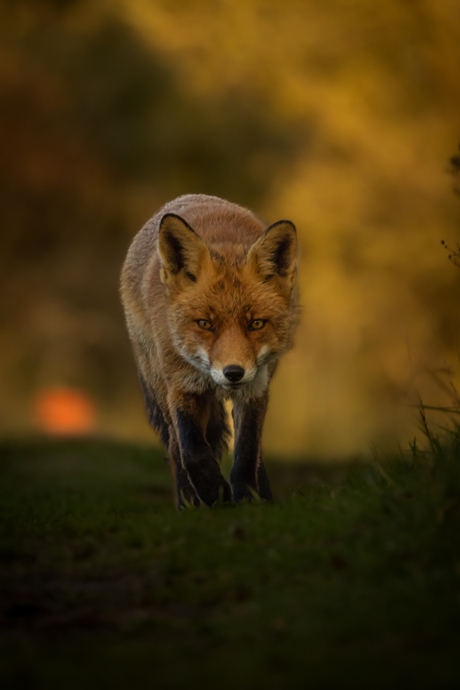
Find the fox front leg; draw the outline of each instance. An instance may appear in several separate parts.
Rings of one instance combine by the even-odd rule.
[[[255,491],[262,499],[272,500],[271,490],[263,459],[261,447],[262,431],[269,397],[266,395],[262,398],[245,402],[238,402],[233,405],[233,417],[235,430],[234,461],[230,476],[233,500],[238,502],[244,499],[251,499]]]
[[[183,468],[187,473],[199,499],[209,506],[213,505],[221,496],[224,501],[231,501],[231,491],[228,483],[221,474],[219,465],[205,437],[205,432],[209,416],[209,403],[204,399],[188,396],[183,396],[179,405],[175,407],[173,414],[177,431]],[[178,397],[172,395],[173,399]]]
[[[272,501],[273,499],[271,488],[263,457],[261,448],[258,460],[257,473],[257,479],[258,493],[260,497],[265,500]]]
[[[177,508],[180,512],[186,505],[191,505],[200,506],[200,501],[193,486],[190,481],[189,475],[182,465],[181,459],[180,448],[173,425],[171,425],[170,430],[169,453],[169,457],[174,478],[175,484],[175,496]]]

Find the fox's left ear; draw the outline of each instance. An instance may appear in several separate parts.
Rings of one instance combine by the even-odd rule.
[[[266,282],[275,275],[286,281],[288,287],[292,289],[296,281],[296,271],[298,252],[298,245],[296,229],[293,223],[287,220],[282,220],[271,225],[259,239],[253,244],[248,253],[247,260],[248,265],[251,265],[261,278]]]

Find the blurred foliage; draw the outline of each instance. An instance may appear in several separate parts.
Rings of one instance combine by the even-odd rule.
[[[168,199],[187,192],[202,192],[226,196],[248,204],[262,197],[270,185],[274,168],[294,156],[305,138],[305,128],[289,119],[282,123],[248,91],[236,90],[210,102],[185,92],[172,65],[144,46],[134,30],[108,13],[88,24],[68,15],[59,3],[4,3],[0,59],[2,180],[0,259],[4,299],[0,308],[6,354],[4,375],[27,393],[51,381],[76,383],[109,400],[123,385],[123,364],[131,359],[118,301],[118,275],[131,233]],[[136,385],[131,366],[125,385]]]
[[[454,0],[387,1],[371,6],[368,2],[276,0],[199,0],[120,0],[116,3],[87,0],[0,1],[0,222],[0,271],[3,298],[0,305],[1,432],[31,429],[30,402],[36,391],[51,385],[78,385],[96,397],[100,410],[99,426],[102,431],[128,436],[148,434],[118,298],[118,273],[131,237],[162,203],[188,191],[216,194],[251,207],[269,222],[288,216],[296,223],[303,248],[300,277],[304,313],[295,350],[287,356],[275,380],[266,434],[267,445],[276,451],[344,454],[364,450],[371,439],[381,443],[405,436],[413,414],[410,404],[420,393],[427,402],[443,404],[449,393],[443,378],[456,363],[460,318],[457,307],[460,276],[439,243],[457,244],[460,207],[446,171],[459,139],[460,82],[460,20]]]

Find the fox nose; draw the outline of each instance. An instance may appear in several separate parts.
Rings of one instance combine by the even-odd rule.
[[[230,382],[235,383],[239,381],[243,378],[244,374],[244,370],[241,366],[237,365],[227,365],[223,370],[224,375]]]

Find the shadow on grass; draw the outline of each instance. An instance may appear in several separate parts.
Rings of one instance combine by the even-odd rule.
[[[3,442],[0,447],[0,631],[2,646],[2,687],[29,688],[154,687],[201,686],[217,682],[220,687],[322,687],[328,683],[379,687],[395,681],[417,682],[420,687],[439,687],[459,679],[457,659],[460,625],[460,561],[459,450],[455,438],[424,453],[413,447],[411,452],[389,462],[359,465],[269,462],[268,469],[278,501],[223,509],[201,509],[178,514],[173,507],[171,474],[160,450],[100,440],[49,441],[45,439]]]

